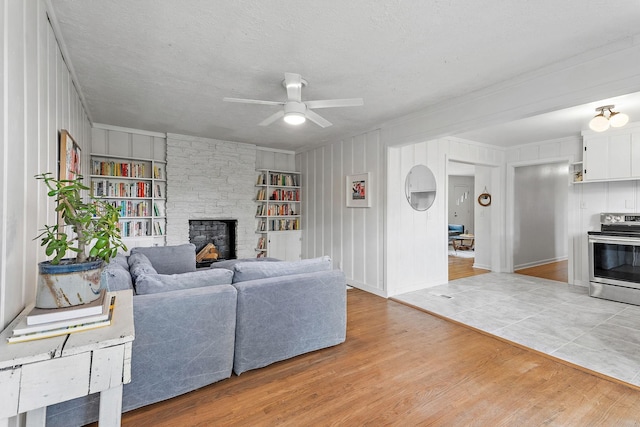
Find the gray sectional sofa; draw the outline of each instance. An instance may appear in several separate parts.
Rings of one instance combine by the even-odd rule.
[[[195,246],[188,244],[176,246],[133,248],[129,257],[119,255],[103,271],[103,282],[110,290],[133,289],[135,336],[132,349],[132,381],[123,387],[123,412],[171,398],[230,377],[233,371],[238,375],[248,370],[255,369],[308,352],[339,344],[346,339],[346,279],[341,271],[333,270],[328,257],[285,263],[270,258],[256,263],[254,259],[215,262],[210,269],[195,269]],[[95,394],[52,406],[47,409],[47,426],[80,426],[98,420],[99,395]]]

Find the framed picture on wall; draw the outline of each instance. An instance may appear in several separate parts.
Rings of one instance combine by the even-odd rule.
[[[81,174],[81,150],[79,146],[66,130],[61,130],[60,135],[59,154],[60,158],[59,165],[59,178],[61,179],[72,180]]]
[[[372,192],[371,172],[346,176],[346,207],[371,207]]]

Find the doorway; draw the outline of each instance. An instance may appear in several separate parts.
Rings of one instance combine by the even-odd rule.
[[[476,255],[475,237],[476,223],[475,199],[476,189],[476,166],[473,164],[449,161],[447,170],[448,202],[447,206],[448,214],[448,224],[455,227],[448,227],[457,230],[461,225],[463,234],[474,236],[473,240],[466,240],[464,245],[454,245],[455,236],[449,233],[448,252],[448,277],[450,281],[461,278],[487,273],[489,270],[474,267]]]
[[[521,165],[513,168],[513,186],[512,241],[513,271],[516,273],[560,281],[568,283],[568,197],[569,167],[567,162],[558,162]]]

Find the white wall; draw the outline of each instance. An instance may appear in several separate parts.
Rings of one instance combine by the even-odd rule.
[[[475,180],[473,176],[468,176],[448,175],[448,182],[449,193],[448,200],[448,224],[459,224],[464,225],[466,232],[473,234],[475,229],[474,220],[474,213],[477,198],[474,198],[475,191],[474,184]],[[460,200],[456,199],[455,189],[456,185],[466,189],[469,193],[466,199]]]
[[[568,190],[569,184],[568,161],[557,163],[551,163],[523,166],[515,168],[514,189],[513,195],[514,201],[514,227],[513,262],[515,270],[567,259],[568,253],[567,235],[568,213]]]
[[[387,248],[386,267],[386,293],[390,296],[444,283],[448,280],[447,237],[448,210],[447,167],[449,160],[471,163],[488,168],[485,174],[480,166],[480,179],[476,176],[475,188],[488,189],[492,195],[491,210],[478,212],[490,212],[490,226],[482,230],[476,226],[476,246],[490,256],[488,264],[495,271],[504,270],[504,228],[499,225],[504,223],[504,181],[503,174],[504,152],[500,149],[454,138],[445,138],[438,140],[388,148],[387,163],[386,244]],[[415,164],[423,164],[431,168],[436,178],[437,190],[436,198],[431,208],[424,212],[413,211],[404,197],[404,181],[407,173]]]
[[[167,200],[166,204],[167,224],[167,244],[172,245],[189,243],[188,220],[193,219],[234,219],[238,220],[237,233],[237,258],[255,257],[255,206],[256,150],[255,145],[238,143],[172,134],[167,134]]]
[[[302,232],[302,258],[311,258],[324,255],[330,255],[336,268],[341,268],[345,273],[349,284],[379,295],[385,295],[383,275],[384,254],[383,243],[384,189],[385,182],[384,151],[380,141],[378,130],[297,154],[296,161],[302,174],[302,211],[303,215]],[[371,172],[372,181],[370,191],[373,197],[371,208],[346,208],[345,203],[345,175]]]
[[[237,258],[251,258],[256,256],[255,248],[257,242],[255,213],[256,209],[255,199],[257,191],[255,185],[257,177],[256,169],[265,168],[284,170],[294,170],[294,153],[280,150],[258,149],[254,145],[175,134],[167,134],[167,196],[166,207],[167,221],[166,238],[169,245],[189,243],[188,220],[193,219],[238,219],[237,238]]]
[[[499,212],[495,211],[496,207],[493,203],[493,194],[492,197],[492,203],[488,206],[482,206],[476,203],[480,194],[484,193],[485,187],[488,190],[496,187],[492,185],[492,178],[496,171],[495,167],[485,166],[475,166],[475,192],[473,198],[476,204],[474,209],[475,243],[475,250],[474,267],[488,270],[492,270],[492,261],[495,255],[496,261],[500,259],[501,247],[497,244],[491,245],[493,232],[492,227],[498,226],[504,227],[495,221],[495,218],[500,218]]]
[[[37,263],[46,259],[38,241],[33,240],[43,225],[55,223],[51,201],[47,198],[44,186],[32,177],[36,174],[49,171],[57,173],[58,131],[67,129],[82,149],[82,169],[86,175],[91,138],[90,124],[47,18],[45,2],[40,0],[0,0],[0,97],[4,100],[0,105],[0,321],[4,327],[29,303],[35,299],[37,275]]]

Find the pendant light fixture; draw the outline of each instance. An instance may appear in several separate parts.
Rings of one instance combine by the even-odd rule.
[[[627,124],[629,120],[629,118],[627,114],[612,111],[615,106],[613,105],[607,105],[596,108],[595,111],[599,113],[589,122],[589,127],[596,132],[601,132],[605,131],[610,127],[621,127]]]

